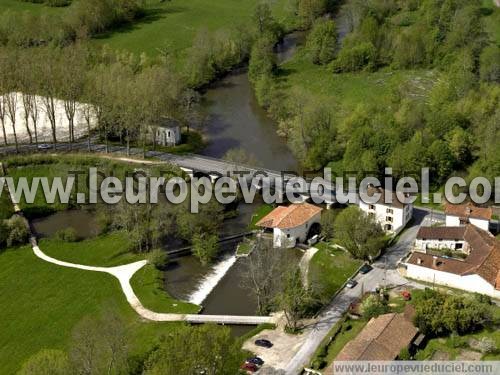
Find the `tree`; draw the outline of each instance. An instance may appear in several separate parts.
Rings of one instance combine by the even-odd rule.
[[[9,117],[13,131],[13,134],[15,143],[16,153],[20,152],[19,151],[18,141],[16,129],[17,106],[18,96],[17,92],[13,91],[6,94],[5,94],[7,109],[7,116]]]
[[[15,215],[6,221],[7,228],[8,234],[6,241],[7,247],[10,247],[24,244],[28,241],[29,237],[29,231],[23,218],[17,215]]]
[[[327,0],[298,0],[297,5],[297,13],[301,22],[301,26],[305,29],[309,28],[313,24],[314,20],[326,12],[327,8]]]
[[[231,336],[230,328],[208,324],[194,327],[188,326],[177,326],[158,346],[149,356],[146,360],[144,374],[149,375],[205,374],[210,375],[232,375],[237,373],[245,355]]]
[[[248,73],[250,81],[255,84],[262,76],[268,75],[272,75],[276,65],[275,56],[273,49],[275,42],[270,36],[266,35],[259,38],[254,44],[251,51],[249,66],[249,71]]]
[[[278,295],[278,304],[283,310],[287,321],[286,328],[293,332],[297,331],[300,319],[304,318],[309,309],[309,307],[313,301],[312,293],[303,285],[301,272],[299,268],[291,268],[285,275],[283,292]]]
[[[371,294],[366,298],[363,301],[361,305],[361,310],[364,318],[368,320],[374,317],[376,317],[387,312],[389,309],[385,300],[379,296]]]
[[[334,230],[337,238],[342,246],[345,247],[354,258],[368,260],[377,255],[381,250],[385,243],[385,236],[382,229],[375,219],[367,215],[356,206],[350,206],[338,214],[334,224]]]
[[[276,35],[278,26],[276,22],[273,17],[271,9],[267,2],[261,1],[255,8],[253,15],[253,20],[257,28],[259,34],[261,35],[268,32]]]
[[[7,241],[9,234],[9,228],[8,228],[6,220],[1,220],[0,218],[0,249],[6,246]]]
[[[277,295],[281,289],[282,277],[285,271],[286,261],[286,255],[282,249],[275,249],[268,243],[261,239],[257,239],[256,248],[247,259],[248,265],[242,276],[242,286],[250,291],[256,296],[257,302],[257,313],[261,315],[265,315],[269,313],[275,301]]]
[[[77,324],[73,330],[70,345],[70,361],[73,367],[77,369],[80,374],[89,375],[106,374],[118,374],[127,373],[127,363],[128,353],[127,340],[124,323],[120,316],[110,307],[106,307],[102,315],[97,318],[85,317]]]
[[[483,81],[496,82],[500,82],[500,47],[495,45],[491,45],[484,48],[480,56],[480,76]]]
[[[67,355],[63,351],[47,349],[43,349],[29,358],[23,365],[21,369],[18,373],[20,375],[65,375],[71,373],[71,367]]]
[[[199,233],[194,233],[192,240],[192,251],[194,255],[198,258],[203,265],[207,265],[211,263],[215,258],[219,249],[218,241],[218,237],[214,234],[210,235]]]
[[[2,126],[2,128],[4,144],[7,145],[8,142],[7,139],[5,124],[5,120],[7,108],[6,100],[5,95],[0,95],[0,122]],[[2,91],[0,87],[0,92],[4,92]]]
[[[336,27],[334,21],[330,20],[319,20],[314,23],[313,27],[307,38],[307,47],[311,55],[313,63],[322,65],[327,64],[334,59],[335,51],[336,47],[337,33]]]
[[[54,151],[56,149],[57,139],[57,118],[56,107],[58,88],[58,84],[57,80],[59,72],[58,70],[61,66],[59,59],[54,50],[44,50],[44,52],[40,54],[39,58],[44,62],[41,69],[40,86],[42,97],[43,106],[51,125],[51,130]]]
[[[327,210],[322,213],[321,218],[321,233],[327,240],[333,238],[335,233],[334,229],[334,225],[335,219],[337,215],[335,211],[333,210]]]

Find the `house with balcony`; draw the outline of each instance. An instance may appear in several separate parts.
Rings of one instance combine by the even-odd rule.
[[[377,193],[381,195],[375,203],[364,202],[361,198],[358,202],[359,208],[368,215],[372,216],[382,227],[387,233],[399,233],[408,223],[411,220],[413,212],[413,208],[412,204],[408,204],[400,201],[395,192],[387,191],[380,187],[369,186],[366,194],[370,197]]]
[[[305,243],[311,233],[315,231],[315,228],[319,228],[322,208],[316,206],[308,203],[295,203],[288,206],[278,206],[271,212],[256,223],[257,226],[273,233],[273,246],[276,248],[293,248],[299,243]]]

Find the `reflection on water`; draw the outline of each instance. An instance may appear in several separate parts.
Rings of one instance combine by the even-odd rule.
[[[254,96],[252,88],[248,80],[246,71],[242,71],[226,77],[221,81],[212,86],[203,97],[203,104],[209,116],[203,131],[208,136],[209,144],[201,153],[208,156],[220,158],[229,150],[235,148],[242,148],[250,154],[254,155],[260,166],[276,170],[297,170],[297,162],[284,141],[276,134],[277,126],[258,105]]]
[[[95,215],[86,210],[69,210],[57,212],[49,216],[32,220],[31,222],[36,234],[42,237],[50,237],[60,230],[64,229],[73,228],[76,232],[79,238],[85,239],[97,235],[99,229],[95,219]]]

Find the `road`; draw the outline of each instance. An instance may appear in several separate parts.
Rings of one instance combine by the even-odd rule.
[[[420,285],[411,282],[400,276],[396,269],[398,261],[407,254],[413,243],[416,237],[418,230],[422,224],[427,225],[429,224],[428,212],[415,207],[413,224],[402,233],[396,243],[392,246],[373,264],[374,269],[365,275],[358,274],[355,278],[359,285],[352,289],[344,288],[333,300],[330,304],[319,317],[316,323],[304,334],[308,335],[301,348],[289,362],[284,372],[291,375],[300,374],[304,367],[309,365],[316,350],[335,324],[339,321],[351,303],[356,301],[360,296],[362,289],[365,291],[373,290],[380,285],[398,285],[409,284],[413,286],[419,287]]]

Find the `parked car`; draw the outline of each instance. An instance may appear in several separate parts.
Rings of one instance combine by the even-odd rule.
[[[240,368],[245,371],[250,372],[255,372],[259,369],[258,368],[255,364],[251,363],[244,363]]]
[[[347,281],[346,286],[351,289],[355,287],[358,283],[358,282],[352,279],[351,279]]]
[[[364,264],[360,269],[360,271],[358,271],[362,274],[365,274],[369,272],[374,268],[368,264]]]
[[[53,147],[49,144],[40,144],[37,146],[39,150],[47,150],[52,148]]]
[[[269,340],[265,339],[259,339],[255,341],[255,345],[266,348],[271,348],[273,345]]]
[[[259,357],[251,357],[253,358],[248,358],[246,361],[246,363],[250,363],[260,367],[261,366],[264,364],[264,360],[263,360]]]

